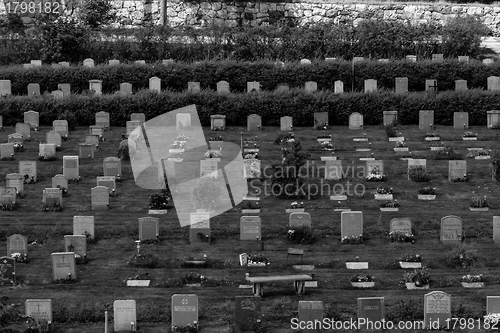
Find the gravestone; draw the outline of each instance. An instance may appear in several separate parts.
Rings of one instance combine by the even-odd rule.
[[[52,253],[51,256],[52,260],[53,276],[53,280],[64,280],[71,276],[71,279],[77,279],[76,271],[76,267],[75,256],[73,252],[62,252],[58,253]]]
[[[289,215],[289,223],[288,228],[291,229],[295,229],[306,228],[310,230],[312,229],[312,222],[311,217],[309,213],[299,212],[294,212]]]
[[[189,113],[177,113],[176,116],[176,130],[179,131],[191,130],[191,114]]]
[[[149,217],[138,218],[139,224],[139,240],[143,241],[144,240],[153,240],[157,241],[159,236],[159,218]]]
[[[469,127],[469,116],[468,112],[454,112],[454,119],[453,128],[456,129],[468,129]]]
[[[281,83],[277,85],[276,92],[281,93],[285,92],[289,92],[289,86],[285,83]]]
[[[437,91],[437,80],[433,79],[427,79],[425,82],[425,91],[428,91],[433,92]]]
[[[371,322],[373,327],[376,322],[379,326],[385,319],[385,302],[384,297],[367,297],[365,298],[357,298],[358,306],[358,323],[361,322],[357,327],[361,330],[365,330],[369,328],[368,322]]]
[[[30,83],[27,88],[28,92],[28,96],[30,97],[35,96],[40,96],[40,85],[37,83]]]
[[[63,206],[62,197],[62,190],[59,188],[46,188],[43,190],[43,194],[42,201],[47,205],[53,205],[58,204],[62,207]]]
[[[87,237],[83,235],[65,235],[64,237],[65,249],[66,252],[72,252],[79,255],[83,258],[87,257]]]
[[[408,91],[408,78],[406,77],[396,77],[395,80],[395,93],[407,93]]]
[[[17,198],[17,192],[16,188],[12,187],[0,187],[0,204],[7,204],[7,205],[15,203]]]
[[[344,85],[343,81],[337,80],[334,83],[334,94],[340,94],[344,93]]]
[[[200,82],[188,82],[188,92],[191,93],[197,93],[201,91]]]
[[[200,177],[206,176],[213,177],[218,177],[217,173],[218,167],[218,161],[215,159],[207,159],[203,160],[200,160]]]
[[[364,61],[364,57],[353,57],[352,63],[353,61],[353,63],[360,62]]]
[[[390,232],[397,232],[405,234],[412,234],[412,224],[410,219],[408,218],[395,218],[391,220],[390,225]]]
[[[13,133],[9,135],[8,136],[8,143],[16,143],[23,144],[23,135],[18,133]]]
[[[342,179],[342,160],[326,160],[325,163],[325,180],[338,180]]]
[[[49,131],[46,135],[46,140],[47,144],[52,144],[56,146],[56,148],[60,148],[62,144],[62,138],[60,133],[56,131],[52,130],[54,131]]]
[[[448,180],[451,181],[457,178],[462,178],[467,175],[467,162],[464,160],[450,160],[449,162],[449,166],[448,170],[449,174]]]
[[[67,178],[63,176],[65,175],[59,174],[52,177],[52,185],[51,183],[52,188],[58,188],[58,187],[62,189],[63,188],[67,190],[69,189],[68,184]]]
[[[92,187],[91,192],[92,210],[105,210],[105,211],[109,209],[109,192],[107,187],[101,186],[97,186],[93,188]]]
[[[141,126],[141,122],[137,120],[132,120],[134,121],[127,121],[126,124],[126,135],[127,137],[135,130],[139,127]]]
[[[493,216],[493,239],[496,244],[500,243],[500,216]]]
[[[112,66],[115,65],[119,65],[120,63],[120,61],[116,59],[112,59],[108,61],[108,65]]]
[[[486,314],[499,314],[500,312],[500,296],[487,296],[487,301],[486,308],[487,306]]]
[[[434,126],[434,111],[430,110],[420,110],[419,113],[419,129],[422,130],[432,130],[432,126]]]
[[[58,85],[58,90],[63,92],[63,97],[67,97],[71,95],[71,87],[69,83],[61,83],[59,84]]]
[[[16,173],[10,173],[12,174],[7,174],[5,177],[6,183],[6,187],[15,187],[19,195],[24,193],[24,177],[22,174]]]
[[[97,96],[102,95],[102,80],[89,80],[89,91],[92,92],[93,92],[93,94]]]
[[[42,157],[43,155],[44,159],[47,159],[53,157],[56,155],[56,145],[54,144],[39,144],[39,156]]]
[[[154,91],[161,92],[161,79],[157,77],[153,77],[149,79],[149,89],[150,91]]]
[[[121,83],[120,86],[119,94],[122,96],[127,96],[133,93],[132,84],[125,82],[126,83]]]
[[[30,63],[33,67],[38,67],[42,66],[42,60],[31,60]]]
[[[373,92],[377,91],[377,80],[372,79],[368,79],[364,81],[364,92],[366,93]]]
[[[116,180],[114,176],[100,176],[102,177],[97,177],[97,186],[102,186],[107,187],[110,194],[110,195],[114,195],[116,192]]]
[[[366,161],[366,175],[375,174],[383,175],[384,173],[384,164],[383,160],[376,160],[372,161]]]
[[[162,64],[167,66],[175,63],[176,62],[172,59],[163,59],[162,62]]]
[[[383,125],[386,126],[391,125],[395,123],[397,123],[397,116],[398,112],[396,111],[383,111]]]
[[[24,175],[22,176],[28,175],[31,179],[32,177],[36,183],[37,179],[37,162],[35,161],[19,161],[19,174]]]
[[[461,242],[462,238],[462,219],[457,216],[448,216],[441,218],[441,232],[440,237],[442,242],[446,244],[449,243],[457,243]]]
[[[300,62],[301,65],[310,65],[312,64],[311,60],[307,59],[301,59]]]
[[[242,216],[240,219],[240,240],[253,240],[262,239],[261,230],[261,218],[258,216]]]
[[[283,131],[292,131],[293,123],[293,118],[289,116],[285,116],[280,118],[280,130]]]
[[[491,76],[487,78],[487,90],[492,91],[499,91],[500,89],[500,77],[496,76]]]
[[[212,115],[210,116],[211,120],[211,130],[224,130],[226,126],[226,117],[227,116],[218,114],[216,115]]]
[[[23,140],[27,140],[31,138],[31,125],[27,123],[16,123],[15,130],[16,133],[22,134],[23,138]]]
[[[299,322],[310,322],[315,323],[316,321],[323,322],[323,315],[324,307],[322,301],[299,301],[298,308],[298,318]]]
[[[121,173],[122,175],[121,166],[121,161],[119,158],[115,157],[108,157],[103,160],[103,172],[104,176],[113,176],[117,179],[121,179]]]
[[[305,84],[305,91],[308,92],[313,92],[317,91],[317,82],[313,81],[307,81]]]
[[[494,126],[500,125],[500,110],[489,110],[491,111],[487,111],[487,126],[488,128],[492,128]]]
[[[416,62],[417,60],[417,56],[415,55],[408,55],[404,58],[408,61],[411,62]]]
[[[443,327],[447,327],[447,320],[451,319],[451,295],[441,291],[434,291],[424,295],[424,329],[439,329]]]
[[[14,144],[12,143],[3,143],[5,144],[0,144],[0,159],[8,159],[14,156]]]
[[[260,90],[260,83],[255,81],[251,82],[247,82],[247,91],[248,93],[253,92],[259,92]]]
[[[260,115],[254,114],[252,114],[247,117],[247,131],[258,131],[262,129],[262,119]]]
[[[134,333],[137,329],[136,304],[136,300],[115,300],[113,304],[114,322],[114,332],[119,332],[124,331],[128,332],[133,331]]]
[[[98,125],[93,125],[89,126],[89,131],[90,135],[97,136],[97,144],[99,143],[99,139],[100,139],[103,137],[104,133],[104,129],[102,126]],[[90,142],[93,142],[91,139]]]
[[[466,91],[467,89],[467,80],[455,80],[455,91]]]
[[[62,62],[57,63],[63,67],[70,67],[70,63],[68,62],[62,61],[64,62]]]
[[[197,212],[195,213],[190,213],[190,234],[189,232],[190,239],[190,243],[200,243],[205,241],[210,238],[210,212]]]
[[[140,121],[141,125],[145,123],[146,121],[145,114],[143,113],[132,113],[130,116],[130,120],[133,121]]]
[[[79,175],[79,157],[77,156],[63,156],[63,173],[64,177],[68,180],[79,180],[80,176]]]
[[[83,66],[86,67],[93,68],[95,65],[95,63],[93,59],[89,58],[88,58],[83,61]]]
[[[91,143],[82,143],[78,144],[79,148],[79,158],[83,159],[88,158],[94,158],[94,154],[95,144]]]
[[[171,315],[172,321],[171,326],[184,327],[188,325],[198,327],[198,297],[194,294],[174,294],[171,299]]]
[[[133,63],[140,65],[145,65],[146,64],[145,60],[137,60]]]
[[[95,221],[94,216],[74,216],[73,219],[73,235],[83,235],[88,234],[91,239],[95,239]]]
[[[0,97],[5,96],[12,95],[11,82],[10,80],[0,80]]]
[[[54,120],[53,123],[53,130],[60,133],[62,137],[68,137],[68,124],[67,120]]]
[[[260,179],[261,177],[261,161],[257,159],[244,159],[243,161],[244,167],[243,172],[244,170],[243,177],[246,179]]]
[[[349,129],[355,130],[358,129],[363,129],[363,115],[357,112],[353,112],[349,117]]]
[[[260,326],[261,314],[261,297],[257,296],[236,296],[235,307],[235,324],[239,330],[246,332],[247,331],[254,332],[257,326]]]
[[[53,91],[52,90],[51,95],[56,99],[60,99],[64,98],[64,94],[63,91],[57,90]]]
[[[6,257],[0,257],[0,279],[5,279],[15,281],[16,279],[16,261],[14,258]]]
[[[28,256],[28,241],[27,237],[19,234],[14,234],[8,237],[7,238],[7,256],[11,256],[12,254],[17,253],[21,254],[21,256]]]
[[[442,63],[444,61],[444,57],[443,54],[432,54],[432,62],[437,63]]]
[[[37,130],[39,126],[39,113],[34,111],[27,111],[29,112],[24,112],[24,123],[26,123],[30,124],[31,128],[32,129]]]
[[[25,302],[25,313],[26,317],[31,317],[36,323],[41,324],[52,324],[53,321],[52,316],[52,300],[48,299],[27,299]]]
[[[217,84],[217,93],[220,94],[226,94],[230,93],[230,87],[228,82],[226,81],[219,81]]]
[[[95,115],[95,124],[105,129],[105,130],[110,128],[110,121],[109,114],[108,112],[100,111],[102,112],[97,112]]]
[[[328,124],[329,120],[328,122],[329,117],[328,116],[328,112],[315,112],[314,115],[314,127],[317,129],[321,129]]]
[[[360,211],[351,211],[349,212],[341,212],[341,238],[354,236],[355,237],[359,237],[363,235],[363,213]]]
[[[469,56],[458,56],[458,62],[462,62],[469,63]]]

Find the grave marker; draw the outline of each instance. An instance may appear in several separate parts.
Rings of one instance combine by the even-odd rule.
[[[59,253],[51,253],[53,272],[53,280],[64,280],[69,278],[77,280],[76,271],[76,267],[75,256],[73,252],[61,252]]]
[[[406,55],[405,59],[410,62],[416,62],[417,60],[417,56],[415,55]]]
[[[161,92],[161,79],[157,77],[151,77],[149,80],[149,89],[150,91],[154,91]]]
[[[120,86],[119,94],[122,96],[127,96],[133,93],[132,84],[125,82],[126,83],[121,83]]]
[[[190,243],[197,243],[204,242],[210,238],[210,212],[197,212],[195,213],[190,213]]]
[[[107,187],[103,186],[97,186],[93,188],[92,187],[91,192],[92,210],[108,210],[109,208],[109,191]]]
[[[64,98],[64,94],[63,91],[57,90],[53,91],[52,90],[51,95],[56,99],[60,99]]]
[[[407,93],[408,91],[408,78],[406,77],[396,77],[395,80],[395,93],[400,94]]]
[[[500,296],[487,296],[487,303],[486,308],[487,306],[486,314],[496,314],[500,313]]]
[[[260,325],[261,311],[261,297],[257,296],[236,296],[235,309],[235,325],[242,331],[255,331],[256,326]]]
[[[108,65],[112,66],[117,65],[121,64],[120,63],[120,61],[116,59],[112,59],[108,61]]]
[[[93,59],[89,58],[83,60],[83,66],[86,67],[93,68],[95,65],[95,63]]]
[[[359,237],[363,235],[363,213],[360,211],[352,211],[348,212],[341,212],[341,238],[348,237]]]
[[[307,59],[301,59],[300,62],[301,65],[310,65],[312,64],[311,60]]]
[[[252,114],[247,117],[247,131],[258,131],[262,129],[262,119],[260,115],[254,114]]]
[[[97,112],[95,115],[95,119],[96,125],[101,127],[105,129],[109,129],[110,127],[110,121],[109,114],[108,112],[100,111],[102,112]]]
[[[363,115],[357,112],[353,112],[349,117],[349,129],[355,130],[358,129],[363,129]]]
[[[119,158],[115,157],[108,157],[103,160],[103,172],[104,176],[113,176],[118,180],[120,180],[122,171],[121,170],[121,161]]]
[[[40,90],[40,85],[37,83],[30,83],[27,88],[28,92],[28,96],[31,97],[35,96],[39,96],[41,95]]]
[[[49,131],[46,135],[46,140],[47,144],[51,144],[55,145],[56,148],[61,148],[62,142],[62,138],[60,133],[56,131],[52,130],[54,131]]]
[[[136,307],[136,300],[115,300],[113,304],[114,320],[114,332],[126,331],[128,332],[132,331],[135,332],[137,328]]]
[[[15,253],[18,253],[26,257],[28,256],[28,241],[27,237],[20,234],[14,234],[8,237],[7,238],[7,256],[11,257],[10,256]]]
[[[89,91],[92,92],[93,92],[93,94],[97,96],[102,95],[102,80],[89,80]]]
[[[5,177],[6,183],[6,187],[15,187],[18,193],[19,194],[23,194],[24,190],[24,177],[22,174],[16,173],[10,173],[12,174],[7,174]]]
[[[189,113],[177,113],[176,116],[176,130],[178,131],[191,130],[191,114]]]
[[[383,175],[384,173],[384,164],[383,160],[374,160],[372,161],[366,161],[366,175],[375,174],[379,175]]]
[[[408,159],[408,180],[410,180],[410,175],[409,177],[410,171],[410,169],[416,167],[423,167],[425,171],[426,169],[426,159],[415,159],[412,158]]]
[[[13,133],[9,135],[8,136],[8,143],[16,143],[23,144],[23,135],[19,133]]]
[[[295,229],[306,228],[310,230],[312,229],[312,222],[311,217],[309,213],[299,212],[294,212],[289,215],[289,229]]]
[[[51,183],[52,188],[59,188],[68,190],[68,182],[65,176],[61,174],[59,174],[52,177],[52,185]]]
[[[73,235],[83,235],[88,234],[91,239],[94,239],[95,237],[94,216],[74,216],[73,219]]]
[[[437,63],[443,63],[444,59],[444,58],[443,54],[432,54],[432,62]]]
[[[35,161],[19,161],[19,174],[21,174],[25,178],[27,174],[30,178],[34,179],[34,182],[38,181],[37,180],[37,162]]]
[[[45,188],[43,191],[43,195],[42,200],[47,206],[58,204],[62,207],[63,206],[62,197],[62,190],[59,188]]]
[[[11,82],[10,80],[0,80],[0,97],[5,96],[12,95]]]
[[[43,157],[44,159],[48,159],[55,156],[56,154],[56,145],[54,144],[39,144],[39,157]]]
[[[429,91],[433,92],[437,91],[437,80],[433,79],[427,79],[425,82],[425,91]]]
[[[328,112],[315,112],[314,115],[314,125],[315,129],[322,129],[326,126],[328,125]]]
[[[397,123],[397,116],[398,112],[396,111],[383,111],[383,125],[386,126],[391,125],[395,123]]]
[[[142,217],[144,218],[139,218],[139,240],[143,241],[144,240],[152,240],[157,241],[159,236],[159,218],[149,217]]]
[[[0,257],[0,279],[6,279],[10,280],[15,281],[16,277],[16,261],[14,258],[6,257]]]
[[[115,177],[113,176],[100,176],[102,177],[97,177],[97,186],[102,186],[107,187],[110,194],[114,196],[116,192],[116,184]]]
[[[412,234],[412,224],[410,219],[408,218],[395,218],[391,220],[390,225],[390,232],[393,233],[398,232],[404,234]]]
[[[260,83],[255,81],[251,82],[247,82],[247,91],[248,93],[253,92],[259,92],[260,90]]]
[[[138,120],[135,120],[131,121],[127,121],[126,124],[126,135],[127,137],[135,130],[139,127],[141,126],[141,122]]]
[[[211,159],[200,160],[200,177],[208,176],[211,177],[217,177],[218,175],[218,160],[213,158]]]
[[[261,228],[261,218],[258,216],[242,216],[240,219],[240,240],[253,240],[262,239]]]
[[[298,318],[299,322],[310,322],[314,323],[317,321],[323,322],[323,311],[324,309],[322,301],[299,301],[298,308]]]
[[[424,295],[424,329],[439,329],[448,325],[446,320],[451,318],[451,295],[448,294],[441,291],[434,291]]]
[[[87,258],[87,240],[86,236],[82,235],[65,235],[64,238],[65,247],[65,251],[70,252],[72,252],[79,255],[83,258]]]
[[[280,130],[283,131],[292,131],[293,125],[293,118],[289,116],[285,116],[280,118]]]
[[[193,326],[198,327],[198,297],[193,294],[174,294],[171,299],[171,307],[172,329],[174,326],[183,327],[189,325]]]
[[[454,119],[453,128],[456,129],[468,129],[469,127],[469,116],[468,112],[454,112]]]
[[[140,121],[141,125],[145,123],[146,121],[145,114],[143,113],[132,113],[130,116],[130,120],[133,121]]]
[[[364,81],[364,92],[367,93],[373,92],[377,91],[377,80],[372,79],[368,79]]]
[[[494,126],[500,125],[500,110],[489,110],[491,111],[487,111],[487,126],[488,128],[492,128]]]
[[[340,94],[344,93],[344,85],[343,81],[338,80],[334,82],[334,94]]]
[[[88,158],[94,158],[94,152],[95,144],[91,143],[80,143],[78,144],[79,148],[79,158],[83,159]]]
[[[467,91],[467,80],[455,80],[455,91]]]
[[[8,205],[13,204],[16,202],[17,196],[17,192],[16,188],[12,187],[0,187],[0,204]]]
[[[494,216],[493,219],[493,239],[496,244],[500,243],[500,216]]]
[[[39,124],[39,113],[34,111],[27,111],[29,112],[24,112],[24,123],[30,124],[30,129],[38,130]]]
[[[25,315],[32,318],[36,322],[40,324],[52,324],[53,320],[52,319],[52,300],[48,299],[27,299],[25,302]]]
[[[496,76],[491,76],[487,78],[487,90],[492,91],[499,91],[500,89],[500,77]]]
[[[28,123],[16,123],[15,132],[23,135],[23,140],[27,140],[31,138],[31,125]]]
[[[219,81],[217,84],[217,93],[220,94],[226,94],[230,93],[230,87],[228,82],[226,81]]]
[[[226,117],[225,115],[215,114],[217,115],[212,115],[210,116],[211,120],[211,130],[224,130],[226,126]]]
[[[458,56],[458,62],[462,62],[469,63],[469,56]]]
[[[440,238],[443,243],[457,243],[461,242],[462,238],[462,221],[460,217],[456,216],[447,216],[442,218],[441,219],[441,233]]]
[[[68,137],[68,124],[67,120],[54,120],[53,123],[53,130],[61,134],[62,137]]]
[[[80,176],[79,175],[79,157],[77,156],[63,156],[63,173],[64,177],[68,180],[79,180]]]
[[[340,180],[342,177],[342,160],[326,160],[325,163],[325,180]]]
[[[385,320],[385,302],[384,297],[368,297],[364,298],[358,298],[358,323],[361,319],[365,319],[361,321],[367,323],[363,325],[358,325],[358,329],[364,330],[370,328],[367,322],[372,322],[372,324],[376,322],[380,323]]]
[[[317,91],[317,82],[313,81],[307,81],[305,84],[305,91],[308,92],[313,92]]]
[[[14,156],[14,144],[12,143],[3,143],[5,144],[0,144],[0,158],[3,159],[8,159]]]
[[[246,179],[260,179],[261,177],[261,161],[257,159],[244,159],[243,162],[244,163],[243,176]]]
[[[432,126],[435,124],[434,121],[434,111],[430,110],[420,110],[419,113],[419,129],[422,130],[432,130]]]
[[[69,83],[61,83],[59,84],[58,85],[58,90],[63,92],[63,97],[67,97],[71,95],[71,87]]]
[[[201,90],[200,82],[188,82],[188,92],[191,93],[199,93]]]
[[[277,85],[276,92],[281,93],[285,92],[289,92],[289,86],[285,83],[281,83]]]
[[[464,160],[450,160],[449,162],[449,166],[448,170],[449,174],[448,180],[451,181],[458,178],[464,178],[467,174],[467,162]]]

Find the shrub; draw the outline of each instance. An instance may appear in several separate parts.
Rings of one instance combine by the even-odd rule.
[[[154,195],[150,196],[150,199],[149,208],[154,210],[165,209],[168,207],[168,204],[172,197],[171,198],[171,193],[169,188],[168,188],[161,190],[161,192]]]
[[[310,243],[312,240],[312,232],[310,228],[306,227],[302,227],[300,228],[292,229],[288,230],[287,237],[290,242],[295,243]]]
[[[80,17],[84,25],[92,29],[97,29],[101,28],[106,25],[112,23],[116,20],[116,13],[112,13],[112,6],[111,1],[107,0],[89,0],[84,2],[80,12]]]
[[[427,169],[422,166],[414,166],[409,169],[409,179],[415,182],[425,182],[429,181],[429,177],[426,171],[426,170]]]
[[[452,268],[462,267],[464,270],[475,265],[477,261],[475,251],[470,250],[467,246],[459,246],[449,251],[446,255],[445,259],[446,265]]]
[[[132,259],[128,262],[129,265],[134,267],[149,268],[155,268],[159,266],[159,261],[157,257],[153,254],[152,253],[143,252],[140,256],[136,255],[134,255]]]
[[[393,125],[389,125],[385,126],[385,129],[387,137],[391,138],[392,137],[396,137],[398,136],[396,131]]]

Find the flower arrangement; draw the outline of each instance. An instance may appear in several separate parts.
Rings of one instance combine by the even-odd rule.
[[[487,327],[492,328],[490,327],[494,326],[496,327],[500,321],[500,313],[491,313],[484,316],[484,320],[483,324],[489,326],[484,326],[485,328]]]
[[[467,182],[468,180],[466,173],[465,175],[464,173],[463,177],[456,177],[451,179],[452,182]]]
[[[386,175],[373,173],[370,173],[370,174],[366,176],[366,181],[378,182],[382,182],[387,180],[387,179]]]
[[[486,196],[482,197],[473,197],[471,201],[470,206],[472,208],[486,208],[490,206],[487,200]]]
[[[409,179],[415,182],[425,182],[429,181],[429,177],[427,173],[425,168],[422,166],[414,166],[410,168],[409,173]]]
[[[258,153],[247,153],[246,155],[245,153],[244,159],[258,159]]]
[[[388,201],[384,203],[380,204],[380,208],[399,208],[400,206],[396,199],[392,201]]]
[[[34,176],[31,176],[27,174],[25,174],[23,179],[23,183],[26,184],[34,184],[36,183],[35,178]]]
[[[430,280],[430,277],[429,268],[425,267],[423,267],[419,269],[415,269],[413,272],[404,273],[400,281],[400,286],[405,287],[406,287],[406,283],[415,283],[415,286],[420,287],[424,286],[429,284]]]
[[[0,203],[0,211],[8,211],[16,209],[18,204],[15,202],[10,202],[8,203]]]
[[[292,229],[288,230],[287,235],[288,240],[293,243],[307,243],[311,242],[312,238],[312,232],[310,228],[306,227],[299,227],[301,228]]]
[[[15,142],[13,146],[14,146],[14,152],[22,152],[24,151],[23,144],[19,142]]]
[[[193,273],[187,273],[182,279],[182,283],[185,284],[196,284],[201,283],[207,281],[207,278],[202,275]]]
[[[171,145],[171,149],[184,149],[185,143],[186,142],[178,141],[174,141],[174,144]]]
[[[67,197],[68,195],[68,190],[64,187],[60,186],[62,185],[57,185],[57,188],[61,189],[62,195],[63,197]]]
[[[38,160],[43,161],[53,161],[57,159],[57,157],[56,156],[51,154],[49,155],[48,153],[44,153],[44,154],[38,156]]]
[[[89,244],[96,242],[96,239],[94,238],[92,238],[92,236],[89,232],[85,231],[83,234],[85,237],[86,235],[86,243]]]
[[[396,232],[390,232],[389,234],[389,238],[391,242],[402,242],[400,243],[409,242],[414,243],[415,241],[415,235],[410,233]]]
[[[137,273],[135,276],[131,277],[130,277],[126,280],[150,280],[151,278],[149,274],[150,273]]]
[[[374,278],[370,276],[364,275],[356,275],[351,278],[351,282],[373,282]]]
[[[321,144],[321,148],[322,150],[331,151],[335,150],[335,146],[329,141],[323,141],[319,144]]]
[[[220,151],[215,151],[217,150],[212,151],[208,150],[210,151],[205,152],[204,157],[207,158],[220,158],[222,155]]]
[[[341,244],[363,244],[363,235],[358,235],[360,236],[346,236],[341,239]]]
[[[28,257],[25,253],[25,255],[23,255],[20,253],[12,253],[11,256],[11,258],[15,259],[16,262],[23,263],[28,263]]]
[[[170,190],[164,188],[161,192],[156,194],[149,197],[150,200],[149,205],[149,209],[158,210],[166,209],[168,206],[168,204],[171,199],[171,195]]]
[[[62,208],[61,204],[58,202],[52,202],[54,203],[46,204],[45,204],[42,211],[47,212],[51,211],[52,212],[62,212],[63,209]]]
[[[385,187],[377,187],[376,192],[378,194],[393,194],[393,188]]]
[[[467,153],[467,158],[474,158],[478,156],[491,156],[491,151],[489,150],[478,150],[474,151],[471,151],[468,155]]]
[[[384,127],[386,128],[385,129],[387,137],[391,138],[392,137],[398,137],[398,136],[396,132],[395,127],[392,125],[388,125]]]
[[[253,137],[250,137],[250,138],[243,140],[246,142],[244,143],[251,142],[256,142],[257,140],[257,136]]]
[[[197,326],[191,325],[189,324],[185,326],[173,326],[172,331],[174,333],[197,333],[198,331],[198,330]]]
[[[423,188],[419,189],[418,194],[423,195],[436,195],[436,188],[428,187],[421,187]]]
[[[407,147],[406,143],[403,141],[397,141],[395,145],[395,148],[403,148]]]
[[[266,266],[270,265],[270,264],[269,260],[261,255],[256,255],[250,254],[248,257],[248,263],[247,261],[248,266]]]
[[[422,261],[420,255],[416,254],[415,255],[411,254],[407,254],[409,255],[402,256],[399,261],[406,262],[420,262]]]
[[[463,135],[464,138],[468,138],[477,137],[478,134],[470,131],[466,131]]]
[[[430,137],[428,138],[433,137],[438,137],[440,136],[433,132],[429,132],[431,133],[427,133],[426,136],[426,137]]]
[[[187,141],[188,139],[188,137],[183,134],[179,135],[175,140],[176,141]],[[214,141],[216,140],[212,140],[210,141]]]
[[[304,203],[302,202],[298,203],[300,202],[295,201],[290,204],[290,209],[299,209],[304,208]]]
[[[323,125],[319,124],[315,124],[314,129],[319,130],[326,130],[324,131],[328,130],[328,122],[327,122]]]
[[[474,275],[468,275],[470,274],[462,276],[461,281],[462,282],[467,283],[471,283],[484,282],[483,275],[484,274]]]
[[[223,140],[222,136],[217,136],[215,137],[211,137],[210,136],[209,141],[223,141]]]

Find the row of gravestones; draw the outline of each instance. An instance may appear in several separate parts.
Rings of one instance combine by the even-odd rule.
[[[413,321],[412,327],[399,327],[393,322],[385,320],[385,297],[367,297],[357,298],[358,311],[357,320],[349,322],[332,320],[324,322],[324,306],[322,301],[298,301],[298,317],[291,320],[291,329],[317,329],[320,322],[323,329],[347,330],[368,329],[373,330],[390,329],[431,329],[450,328],[452,323],[451,295],[441,291],[434,291],[424,295],[424,321]],[[174,294],[171,299],[171,308],[172,328],[192,326],[198,328],[199,309],[197,294]],[[261,305],[261,297],[255,296],[236,296],[235,309],[235,326],[244,331],[254,331],[260,326],[263,315]],[[114,331],[137,331],[137,312],[135,300],[117,300],[113,302],[114,318]],[[33,318],[36,322],[53,324],[52,299],[29,299],[25,301],[26,316]],[[500,296],[487,296],[486,303],[486,310],[488,314],[500,314]]]
[[[395,93],[408,93],[408,77],[399,77],[395,79]],[[61,98],[69,96],[71,88],[69,84],[59,84],[58,89],[50,93],[56,98]],[[487,90],[492,91],[500,91],[500,77],[496,76],[491,76],[487,78]],[[0,96],[5,96],[12,95],[11,80],[0,80]],[[364,82],[364,93],[374,92],[378,90],[377,80],[373,79],[366,79]],[[89,80],[89,90],[94,91],[96,95],[102,95],[102,80]],[[122,96],[126,96],[133,93],[133,87],[131,83],[120,83],[120,89],[117,93]],[[153,77],[149,79],[149,91],[161,91],[161,79],[157,77]],[[219,81],[217,84],[217,93],[224,94],[230,93],[230,84],[226,81]],[[28,96],[40,96],[40,84],[31,82],[28,86]],[[425,91],[438,91],[437,80],[433,79],[429,79],[425,81]],[[200,82],[188,82],[187,92],[196,93],[201,92],[201,87]],[[247,92],[257,92],[261,91],[261,86],[259,82],[254,81],[252,82],[247,82]],[[309,81],[305,83],[304,88],[306,92],[314,92],[318,90],[317,82],[313,81]],[[467,80],[455,80],[455,91],[463,91],[467,90]],[[340,94],[344,93],[344,84],[341,80],[334,81],[334,94]],[[276,91],[281,92],[287,92],[291,89],[285,82],[277,85]]]

